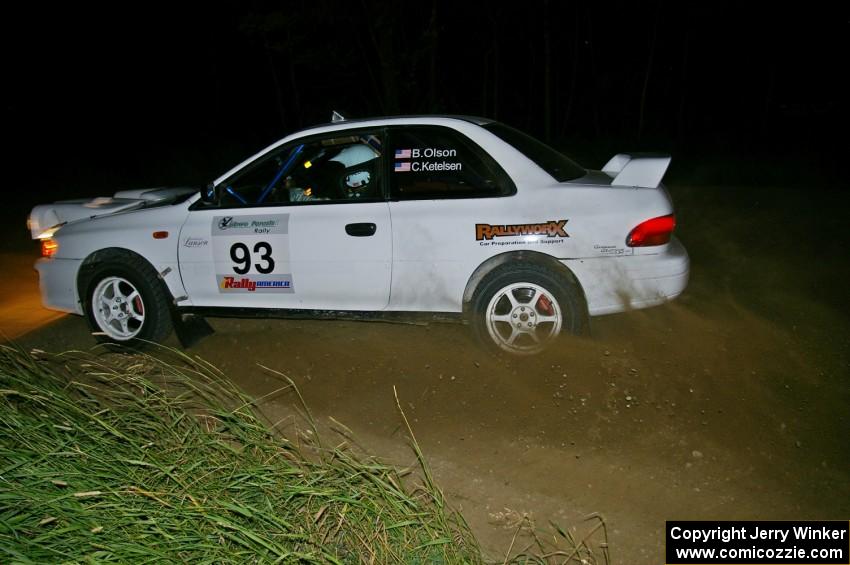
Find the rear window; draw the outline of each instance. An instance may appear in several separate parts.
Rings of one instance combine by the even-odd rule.
[[[544,170],[559,182],[563,182],[582,177],[586,174],[586,170],[564,155],[535,138],[509,126],[499,123],[490,123],[482,126],[486,129],[511,145]]]
[[[423,200],[457,198],[478,198],[508,196],[516,192],[513,183],[491,156],[460,133],[449,128],[433,126],[410,126],[392,130],[389,155],[393,155],[393,166],[390,185],[392,198],[400,200]]]

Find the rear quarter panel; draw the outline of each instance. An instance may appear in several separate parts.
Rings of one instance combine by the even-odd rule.
[[[460,312],[466,284],[478,266],[496,255],[518,251],[535,251],[560,259],[607,258],[612,261],[635,254],[656,254],[665,252],[666,245],[635,250],[626,246],[625,240],[630,230],[644,219],[672,213],[672,205],[664,189],[619,188],[562,183],[533,187],[518,184],[516,195],[492,198],[395,202],[390,205],[393,227],[393,246],[394,262],[390,309]]]

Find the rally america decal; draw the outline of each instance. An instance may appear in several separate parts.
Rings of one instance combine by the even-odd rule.
[[[457,149],[423,148],[395,149],[394,156],[395,160],[394,167],[394,172],[398,173],[405,172],[462,171],[462,163],[457,161]],[[454,160],[430,161],[424,161],[420,159],[456,159]]]
[[[220,292],[243,292],[252,293],[256,292],[269,293],[294,293],[291,275],[287,274],[276,275],[272,274],[266,275],[262,274],[252,275],[216,275],[218,286]]]

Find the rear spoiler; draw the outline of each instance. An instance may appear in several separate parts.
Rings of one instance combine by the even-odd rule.
[[[611,186],[654,188],[658,187],[671,161],[671,156],[663,154],[635,153],[631,154],[624,153],[613,156],[601,170],[613,178]]]

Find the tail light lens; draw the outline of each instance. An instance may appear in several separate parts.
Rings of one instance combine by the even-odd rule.
[[[59,245],[57,241],[51,238],[46,238],[41,240],[41,252],[43,257],[48,258],[53,257],[56,253],[58,251]]]
[[[669,242],[673,231],[676,225],[675,215],[671,214],[650,219],[641,223],[631,230],[627,238],[626,242],[629,247],[640,247],[662,245]]]

